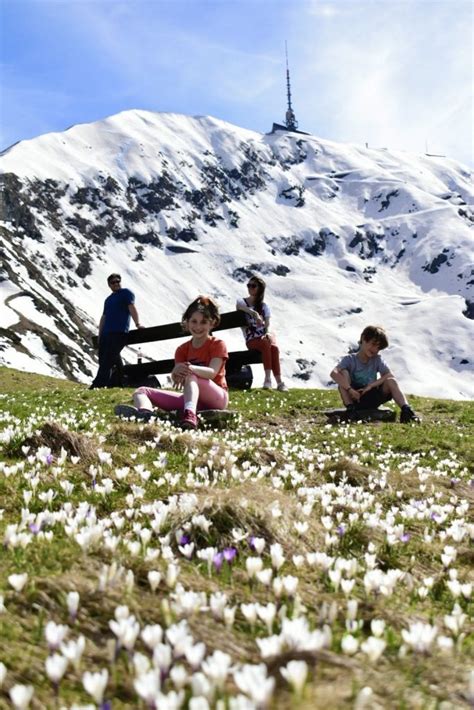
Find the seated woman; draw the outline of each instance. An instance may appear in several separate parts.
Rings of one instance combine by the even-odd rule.
[[[245,298],[237,299],[236,308],[247,314],[247,325],[242,329],[244,334],[247,348],[251,350],[259,350],[262,354],[265,376],[263,389],[272,389],[272,372],[275,378],[278,391],[283,392],[288,389],[282,379],[278,346],[274,335],[269,332],[270,322],[270,310],[264,299],[266,284],[262,278],[252,275],[249,279],[247,285],[250,294]]]
[[[228,404],[228,391],[225,375],[225,363],[228,358],[227,346],[223,341],[211,335],[211,330],[219,324],[220,318],[217,304],[208,296],[200,296],[188,306],[182,318],[183,329],[191,334],[191,339],[178,347],[175,353],[175,365],[171,374],[172,381],[178,389],[182,389],[183,393],[146,387],[140,387],[135,391],[133,396],[135,407],[128,405],[118,405],[115,409],[115,414],[145,420],[150,418],[154,405],[166,411],[180,410],[181,414],[181,425],[183,429],[196,429],[198,424],[197,411],[205,409],[226,409]]]

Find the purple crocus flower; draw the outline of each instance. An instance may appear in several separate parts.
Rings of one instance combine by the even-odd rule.
[[[237,554],[237,549],[234,547],[230,547],[228,548],[224,548],[223,552],[223,556],[225,560],[228,564],[232,563]]]
[[[345,533],[345,526],[341,524],[341,525],[338,526],[337,531],[338,535],[343,536]]]
[[[219,572],[222,566],[224,558],[224,556],[222,552],[218,552],[214,557],[213,559],[213,563],[217,571]]]
[[[248,541],[250,548],[254,551],[255,551],[255,547],[254,543],[255,537],[254,535],[251,535]]]
[[[183,546],[189,544],[191,541],[191,539],[189,535],[183,534],[180,539],[178,544],[181,546]]]
[[[409,541],[411,537],[409,533],[403,533],[400,538],[400,541],[405,543]]]

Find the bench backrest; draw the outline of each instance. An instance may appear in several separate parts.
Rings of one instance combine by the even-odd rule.
[[[186,336],[186,332],[184,332],[180,321],[174,323],[133,330],[128,333],[127,344],[129,345],[147,342],[153,342],[177,338]],[[241,311],[236,310],[222,314],[219,326],[213,329],[213,332],[245,326],[246,322],[245,314]]]

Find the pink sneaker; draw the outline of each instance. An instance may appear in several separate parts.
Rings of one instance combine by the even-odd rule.
[[[197,429],[198,424],[197,415],[190,409],[185,410],[181,419],[181,429],[186,430]]]

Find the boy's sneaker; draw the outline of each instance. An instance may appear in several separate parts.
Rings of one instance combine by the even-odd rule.
[[[403,405],[401,409],[400,416],[400,423],[419,422],[420,420],[412,408],[408,405]]]
[[[147,422],[150,418],[152,413],[146,410],[139,410],[135,407],[131,405],[119,404],[114,409],[114,413],[119,416],[129,419],[133,418]]]
[[[286,392],[288,391],[288,387],[287,386],[284,382],[280,382],[277,386],[277,391],[282,392]]]
[[[360,417],[357,409],[355,403],[350,403],[352,404],[346,405],[347,420],[351,421],[357,421]]]
[[[197,429],[198,421],[196,413],[189,409],[186,409],[183,414],[181,421],[181,428],[184,430],[193,430]]]

